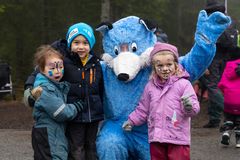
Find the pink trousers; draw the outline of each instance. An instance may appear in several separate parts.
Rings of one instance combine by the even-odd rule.
[[[188,145],[178,145],[166,143],[153,142],[151,143],[150,144],[150,150],[151,160],[190,160],[190,146]]]

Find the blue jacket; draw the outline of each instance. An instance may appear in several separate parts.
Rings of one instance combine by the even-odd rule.
[[[65,82],[54,82],[49,79],[40,73],[36,77],[34,87],[41,86],[43,90],[41,96],[36,100],[33,111],[33,115],[35,122],[33,131],[36,131],[36,127],[38,130],[47,130],[43,136],[47,138],[49,144],[52,158],[67,159],[68,151],[68,145],[67,140],[65,136],[65,121],[73,119],[77,115],[77,111],[76,107],[72,104],[66,104],[67,93],[69,90],[69,84]]]

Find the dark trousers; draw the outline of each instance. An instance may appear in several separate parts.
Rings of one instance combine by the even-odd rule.
[[[208,105],[208,109],[209,121],[220,123],[223,110],[224,106],[224,99],[222,94],[220,90],[217,85],[220,80],[222,72],[223,64],[222,60],[216,59],[215,58],[209,68],[210,75],[203,75],[199,80],[204,87],[206,87],[208,91],[209,101]]]
[[[47,128],[34,128],[33,126],[32,131],[32,145],[34,152],[34,160],[51,160],[52,158],[50,151],[50,147],[48,137]]]
[[[68,160],[95,160],[97,159],[96,150],[96,143],[95,145],[97,130],[98,132],[98,123],[100,122],[95,122],[91,123],[69,123],[67,126],[66,135],[68,139],[69,147],[70,152],[69,153]]]
[[[151,160],[190,160],[190,146],[188,145],[178,145],[166,143],[153,142],[151,143],[150,144],[150,150]]]
[[[235,115],[228,113],[224,112],[224,123],[222,127],[221,126],[221,131],[226,131],[235,130],[236,136],[240,136],[240,115]]]

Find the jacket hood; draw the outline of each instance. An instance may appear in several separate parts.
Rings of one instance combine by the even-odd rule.
[[[34,83],[34,87],[35,87],[46,84],[49,85],[49,83],[51,83],[55,85],[57,87],[61,89],[59,90],[63,90],[67,89],[67,91],[70,86],[70,83],[66,82],[67,81],[59,82],[53,81],[41,73],[38,73],[37,75]]]

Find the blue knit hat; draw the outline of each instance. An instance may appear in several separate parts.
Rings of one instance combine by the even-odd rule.
[[[71,44],[74,39],[75,38],[79,35],[83,35],[87,40],[89,42],[90,48],[91,49],[92,49],[95,43],[95,38],[93,30],[88,24],[84,23],[79,23],[75,24],[70,27],[69,28],[67,33],[66,38],[68,44],[68,48],[70,48]]]

